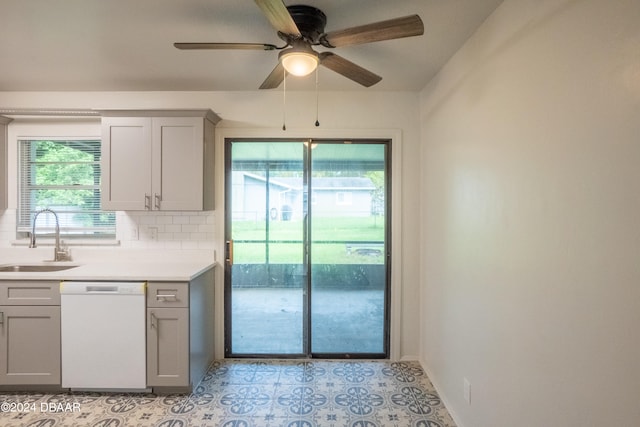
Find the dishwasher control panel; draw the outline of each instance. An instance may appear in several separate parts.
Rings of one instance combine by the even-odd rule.
[[[77,282],[65,281],[60,283],[60,291],[61,295],[96,294],[108,294],[131,295],[144,295],[146,288],[146,282]]]

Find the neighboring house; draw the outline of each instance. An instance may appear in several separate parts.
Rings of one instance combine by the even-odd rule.
[[[290,220],[301,219],[303,214],[302,210],[304,193],[302,178],[288,177],[278,177],[270,178],[268,188],[266,184],[266,177],[246,172],[235,171],[233,175],[233,180],[234,220],[264,220],[267,203],[269,214],[272,220]],[[376,188],[371,180],[365,177],[322,177],[312,179],[311,198],[311,205],[315,215],[330,216],[371,216],[374,212],[373,194]]]

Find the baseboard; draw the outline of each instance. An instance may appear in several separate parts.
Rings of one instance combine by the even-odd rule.
[[[437,382],[431,371],[428,366],[422,359],[417,359],[423,369],[429,378],[440,398],[451,416],[457,427],[465,427],[449,403],[449,401],[445,394],[441,391],[443,390]]]
[[[410,355],[405,355],[400,358],[400,361],[416,361],[420,362],[420,358],[418,356]],[[421,364],[422,366],[422,363]]]

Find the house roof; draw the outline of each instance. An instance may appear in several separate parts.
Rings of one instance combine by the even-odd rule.
[[[370,191],[376,188],[372,181],[366,177],[320,177],[312,179],[312,187],[313,191],[332,190]],[[303,187],[303,183],[302,178],[296,177],[279,177],[275,178],[270,178],[271,185],[277,186],[287,189],[302,191]],[[265,182],[266,178],[262,176],[246,172],[244,172],[245,177],[260,181]]]

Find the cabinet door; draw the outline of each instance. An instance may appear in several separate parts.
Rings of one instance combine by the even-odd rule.
[[[152,202],[151,185],[151,118],[111,117],[104,117],[102,123],[102,145],[101,154],[102,192],[102,208],[106,210],[142,210],[151,209]]]
[[[0,306],[0,360],[0,384],[6,385],[55,384],[61,384],[60,363],[60,306]]]
[[[203,210],[204,120],[200,118],[184,117],[153,118],[153,164],[152,168],[153,180],[153,209],[168,210]]]
[[[152,308],[147,310],[147,386],[189,386],[189,317],[188,308]]]

